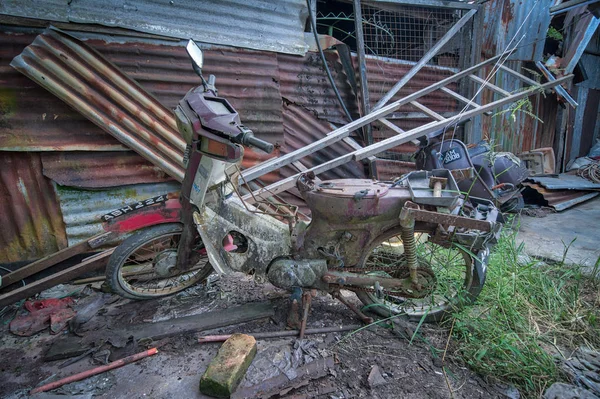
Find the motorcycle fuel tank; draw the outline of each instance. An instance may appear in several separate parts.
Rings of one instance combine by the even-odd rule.
[[[340,179],[321,182],[315,185],[314,189],[302,193],[313,214],[326,219],[336,221],[354,219],[366,219],[374,217],[388,217],[392,215],[396,218],[401,204],[400,198],[405,198],[410,196],[406,189],[390,188],[390,184],[364,179]]]

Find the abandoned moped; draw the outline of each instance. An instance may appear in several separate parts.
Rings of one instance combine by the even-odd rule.
[[[416,171],[390,182],[355,179],[320,181],[311,173],[306,173],[296,180],[296,186],[312,212],[310,221],[300,219],[297,207],[271,199],[261,200],[242,192],[247,185],[240,167],[245,145],[270,153],[274,145],[257,138],[242,124],[236,111],[226,99],[218,96],[213,75],[206,81],[202,75],[203,53],[191,40],[186,47],[194,68],[203,84],[189,91],[180,102],[175,112],[179,131],[187,143],[185,156],[186,172],[180,194],[168,194],[130,205],[105,215],[107,228],[115,231],[124,226],[139,228],[113,252],[106,270],[107,282],[115,292],[126,297],[140,299],[157,297],[180,291],[206,278],[213,270],[220,274],[242,272],[253,276],[259,282],[268,281],[275,286],[292,292],[292,297],[302,296],[307,314],[311,296],[317,290],[329,293],[350,308],[366,323],[372,320],[339,293],[343,289],[353,291],[373,311],[387,316],[401,313],[417,319],[436,320],[455,308],[470,302],[478,295],[484,284],[489,251],[499,233],[498,211],[492,202],[485,199],[463,200],[454,177],[448,170]]]

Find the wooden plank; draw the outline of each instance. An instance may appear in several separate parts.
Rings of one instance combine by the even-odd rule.
[[[109,256],[114,252],[115,248],[110,249],[85,259],[78,264],[59,272],[4,294],[0,296],[0,307],[11,304],[19,300],[28,298],[44,290],[59,284],[67,282],[80,275],[100,268],[106,265]]]
[[[420,103],[416,101],[413,101],[409,103],[421,111],[425,114],[437,120],[442,120],[446,119],[446,118],[434,111]]]
[[[354,153],[354,160],[359,160],[394,147],[414,138],[420,137],[426,134],[473,117],[496,108],[503,106],[536,93],[539,91],[551,88],[568,81],[572,79],[572,74],[560,78],[555,81],[546,83],[514,94],[509,97],[506,97],[493,102],[459,114],[443,121],[435,122],[410,130],[403,134],[392,137],[370,146],[364,148]]]
[[[567,102],[574,108],[578,108],[578,103],[572,97],[566,89],[561,86],[557,86],[555,89],[558,94]],[[549,81],[553,81],[557,79],[553,75],[545,66],[541,61],[536,61],[536,66]]]
[[[533,94],[541,90],[549,89],[572,79],[574,75],[567,75],[553,82],[549,82],[529,89],[501,99],[486,105],[456,115],[442,121],[432,122],[372,145],[329,161],[325,163],[309,169],[318,174],[341,165],[351,160],[359,161],[370,156],[373,156],[396,146],[442,128],[449,125],[458,123],[493,109],[510,103]],[[287,178],[272,184],[260,190],[255,191],[254,194],[257,198],[262,196],[268,197],[270,193],[278,193],[286,190],[294,186],[296,180],[299,176],[299,174]],[[243,200],[250,201],[252,197],[251,195],[243,196]]]
[[[440,90],[456,99],[465,104],[476,109],[480,108],[480,105],[479,105],[475,103],[471,100],[466,98],[458,93],[457,93],[446,87],[441,87]]]
[[[469,75],[468,77],[472,80],[480,84],[484,87],[489,89],[499,94],[506,96],[510,96],[512,94],[511,93],[479,77],[475,75]]]
[[[91,246],[90,242],[95,243],[105,237],[112,236],[113,233],[108,232],[104,232],[96,235],[87,240],[68,247],[61,250],[24,266],[2,277],[1,286],[3,288],[8,286],[57,264],[76,255],[92,250],[96,246]]]
[[[356,120],[333,131],[323,138],[304,147],[285,155],[268,160],[248,169],[244,170],[242,173],[247,182],[253,180],[265,174],[280,168],[341,140],[350,135],[350,133],[395,111],[400,107],[451,83],[459,80],[487,65],[495,63],[503,57],[508,57],[510,52],[507,54],[499,55],[491,58],[420,90],[409,95]]]
[[[523,75],[516,71],[503,65],[500,65],[500,69],[512,75],[526,83],[530,85],[535,86],[539,85],[541,83],[527,77]]]
[[[153,323],[148,323],[126,326],[119,329],[107,331],[100,331],[88,335],[84,338],[84,342],[97,342],[98,339],[114,337],[116,341],[126,342],[132,335],[135,341],[146,340],[156,340],[168,337],[189,333],[204,331],[259,319],[272,317],[274,314],[274,306],[269,302],[261,302],[257,303],[250,303],[240,306],[217,310],[200,314],[176,318]]]

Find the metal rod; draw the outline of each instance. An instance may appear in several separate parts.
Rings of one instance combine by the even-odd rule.
[[[378,143],[374,144],[344,155],[312,168],[308,170],[313,172],[317,175],[331,169],[342,165],[352,160],[357,161],[382,152],[406,142],[442,128],[449,125],[458,123],[493,109],[510,103],[530,95],[540,90],[549,89],[572,79],[573,75],[567,75],[554,81],[543,84],[512,95],[493,102],[451,117],[442,121],[432,122],[411,130],[399,135],[391,137]],[[256,198],[266,198],[271,195],[284,191],[294,186],[296,180],[301,174],[296,174],[266,187],[253,193]],[[369,118],[375,118],[379,119],[380,115],[374,115],[392,106],[392,104],[381,110],[376,111],[359,120],[355,121],[357,123]],[[247,195],[242,198],[248,202],[252,199],[252,195]]]
[[[554,15],[566,12],[576,7],[580,7],[584,5],[591,4],[596,2],[599,0],[574,0],[568,1],[555,6],[549,7],[550,16],[554,16]]]
[[[51,390],[72,382],[79,381],[84,379],[104,372],[110,370],[121,367],[125,365],[142,359],[155,354],[158,352],[157,348],[152,348],[152,349],[126,357],[103,366],[101,366],[82,372],[73,375],[45,385],[36,388],[30,391],[30,395]]]
[[[318,334],[324,334],[334,332],[342,332],[354,330],[361,328],[361,325],[347,325],[349,326],[326,327],[322,328],[306,329],[304,333],[305,335]],[[254,337],[256,339],[276,338],[285,337],[294,337],[299,335],[300,331],[298,330],[289,330],[285,331],[251,333],[246,334]],[[224,335],[213,335],[203,336],[198,338],[198,343],[223,342],[230,338],[232,334],[228,334]]]
[[[566,89],[561,86],[557,86],[555,89],[558,94],[574,108],[578,108],[578,104],[575,99],[573,99]],[[536,65],[540,70],[545,77],[550,81],[554,81],[557,79],[553,75],[545,66],[541,61],[536,61]]]
[[[509,55],[505,54],[493,57],[467,69],[420,90],[379,109],[331,132],[323,138],[304,147],[285,155],[271,159],[246,170],[241,173],[247,181],[253,180],[265,174],[289,164],[343,139],[349,136],[351,132],[369,123],[386,116],[395,111],[400,107],[413,101],[438,89],[463,78],[487,65],[495,63],[502,58]]]
[[[357,55],[359,74],[361,109],[362,110],[361,117],[370,113],[370,98],[368,88],[367,70],[365,56],[364,33],[363,35],[362,13],[360,0],[353,0],[354,15],[354,19],[357,47]],[[372,133],[370,123],[363,128],[365,142],[369,145],[373,143]]]
[[[444,45],[452,39],[460,30],[477,12],[475,9],[468,12],[430,49],[417,64],[415,64],[407,74],[403,76],[401,80],[397,82],[387,94],[381,98],[377,104],[373,107],[373,111],[380,109],[389,101],[393,98],[393,96],[429,62],[441,49]]]

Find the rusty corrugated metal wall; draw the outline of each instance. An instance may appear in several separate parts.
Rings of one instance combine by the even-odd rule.
[[[12,59],[36,38],[36,34],[7,30],[0,33],[0,104],[6,112],[0,113],[0,150],[38,154],[38,162],[29,166],[50,187],[56,183],[59,196],[50,196],[55,207],[54,218],[62,213],[62,223],[51,223],[56,244],[40,248],[34,255],[41,256],[66,245],[66,236],[71,244],[98,231],[97,217],[123,202],[129,202],[138,198],[138,191],[149,196],[161,194],[171,179],[160,170],[132,152],[47,91],[8,66]],[[205,51],[205,74],[216,74],[220,96],[227,97],[238,110],[245,124],[260,137],[278,145],[275,154],[290,152],[318,139],[338,125],[347,123],[328,83],[318,54],[312,53],[300,56],[236,49],[210,48]],[[191,68],[183,46],[138,40],[130,41],[100,40],[94,35],[86,42],[152,94],[167,108],[172,108],[189,89],[199,83]],[[355,98],[335,52],[327,52],[327,58],[346,103],[354,114],[358,114]],[[364,177],[362,164],[352,163],[328,172],[323,178]],[[305,161],[309,167],[349,151],[349,147],[341,143],[317,154]],[[448,109],[448,101],[431,96],[424,99],[424,103],[440,113]],[[265,154],[247,150],[244,168],[266,160]],[[271,183],[290,174],[292,170],[285,169],[268,174],[263,179],[265,183]],[[406,153],[415,150],[410,145],[398,147],[398,151]],[[27,234],[26,230],[15,225],[15,236]],[[288,201],[299,202],[293,194],[286,194]],[[16,190],[16,185],[9,182],[6,190]],[[393,167],[387,164],[386,174],[398,175],[389,169]],[[423,86],[427,84],[417,78],[414,84]],[[0,263],[16,259],[1,257]],[[398,73],[411,68],[408,63]]]

